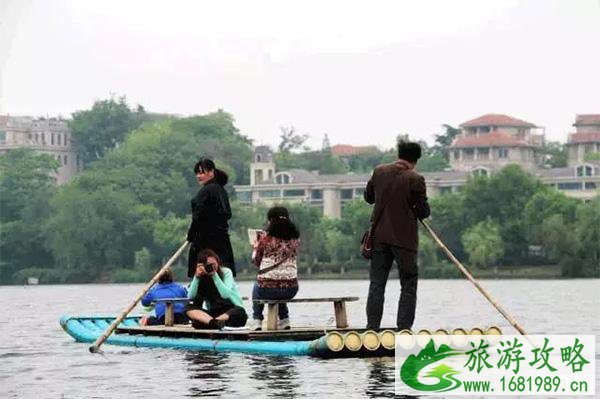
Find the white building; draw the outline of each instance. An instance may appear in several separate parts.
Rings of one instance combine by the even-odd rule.
[[[60,165],[56,175],[56,180],[59,185],[67,182],[75,176],[81,169],[82,165],[73,145],[70,131],[65,120],[58,118],[45,118],[19,117],[4,115],[0,115],[0,155],[16,148],[31,148],[41,153],[48,154],[57,159]]]
[[[564,168],[541,168],[536,151],[543,143],[543,136],[531,131],[537,128],[534,124],[500,114],[489,114],[461,124],[461,133],[450,146],[450,164],[454,170],[422,173],[426,180],[428,195],[431,197],[459,191],[472,176],[492,174],[508,164],[518,164],[548,185],[555,187],[569,196],[588,200],[600,193],[600,163],[582,161],[578,155],[600,150],[600,118],[580,115],[575,124],[578,132],[569,136],[569,166]],[[332,218],[340,218],[343,203],[362,197],[370,174],[321,175],[317,172],[295,169],[277,171],[271,150],[265,146],[255,148],[251,165],[251,185],[235,185],[236,196],[241,202],[273,204],[285,202],[303,202],[320,208],[325,215]]]

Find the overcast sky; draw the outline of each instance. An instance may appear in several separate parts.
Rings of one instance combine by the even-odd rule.
[[[66,116],[77,110],[89,108],[95,99],[107,98],[111,94],[126,95],[131,105],[142,104],[148,110],[186,115],[207,113],[221,108],[233,114],[240,131],[260,144],[277,145],[280,126],[294,126],[298,132],[310,134],[310,145],[319,149],[324,133],[328,133],[331,143],[370,144],[391,148],[398,133],[431,142],[443,123],[456,125],[485,113],[504,113],[545,127],[547,139],[565,141],[576,114],[600,113],[600,0],[548,1],[362,1],[161,1],[54,1],[0,0],[0,112],[13,115]]]

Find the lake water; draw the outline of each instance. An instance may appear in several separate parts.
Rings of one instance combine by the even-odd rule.
[[[115,314],[121,311],[140,290],[141,285],[60,285],[54,286],[4,286],[0,288],[5,310],[0,320],[0,397],[56,398],[61,397],[140,398],[205,396],[254,398],[259,397],[318,397],[323,398],[388,397],[394,395],[394,359],[351,359],[323,360],[306,357],[279,357],[255,355],[202,353],[176,350],[131,348],[103,345],[104,355],[93,355],[88,352],[88,344],[77,343],[60,328],[58,321],[61,315]],[[507,280],[503,281],[482,281],[483,285],[530,334],[597,334],[596,361],[599,362],[600,314],[600,280]],[[429,329],[499,325],[506,334],[515,332],[469,282],[462,280],[424,280],[419,282],[417,313],[414,329]],[[358,295],[361,301],[347,304],[350,325],[362,326],[366,323],[364,313],[368,281],[303,281],[298,296],[306,297]],[[334,312],[331,304],[292,304],[290,308],[292,323],[326,325]],[[389,280],[383,325],[393,327],[399,293],[398,280]],[[240,282],[241,294],[250,297],[252,282]],[[600,389],[597,374],[596,387]]]

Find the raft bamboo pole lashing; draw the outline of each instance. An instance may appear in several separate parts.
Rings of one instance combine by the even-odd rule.
[[[516,320],[509,315],[491,296],[475,279],[469,271],[460,262],[444,244],[426,221],[419,220],[434,240],[446,254],[450,259],[467,278],[480,292],[500,313],[521,335],[526,336],[527,334],[523,328],[518,324]]]
[[[371,330],[366,330],[368,331],[363,332],[361,336],[361,340],[365,349],[370,351],[374,351],[378,349],[379,348],[381,344],[380,339],[376,332]]]
[[[95,353],[99,352],[100,347],[137,304],[142,298],[159,279],[162,274],[175,262],[188,245],[187,240],[181,246],[166,263],[155,275],[142,290],[133,301],[108,327],[97,339],[89,349],[90,352]]]
[[[354,331],[349,331],[351,332],[347,332],[344,336],[344,347],[353,352],[360,350],[362,346],[362,342],[361,337],[358,333]]]
[[[395,349],[396,335],[394,331],[388,329],[383,331],[379,333],[379,335],[381,346],[387,350],[391,350]]]
[[[412,331],[406,329],[401,331],[398,334],[398,346],[402,349],[407,350],[412,349],[415,345],[416,341],[415,337],[412,332]]]
[[[419,330],[416,336],[416,343],[421,347],[425,347],[429,342],[432,337],[431,333],[429,330],[425,329],[420,329],[422,330]]]

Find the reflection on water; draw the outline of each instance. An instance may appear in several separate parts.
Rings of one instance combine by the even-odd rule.
[[[297,360],[287,356],[277,356],[249,355],[247,358],[249,367],[251,371],[250,377],[257,382],[256,388],[262,396],[278,398],[294,398],[298,396],[297,390],[300,386],[298,376],[299,376],[296,364]]]
[[[374,398],[391,398],[395,397],[394,390],[395,375],[394,372],[394,358],[386,357],[387,358],[374,359],[369,362],[368,369],[368,378],[365,390],[365,397]]]
[[[189,378],[193,381],[189,388],[189,396],[194,397],[203,397],[207,396],[214,397],[219,397],[224,395],[230,386],[230,381],[235,378],[235,373],[230,368],[227,373],[227,368],[229,357],[228,353],[193,353],[189,352],[184,358],[188,363]]]

